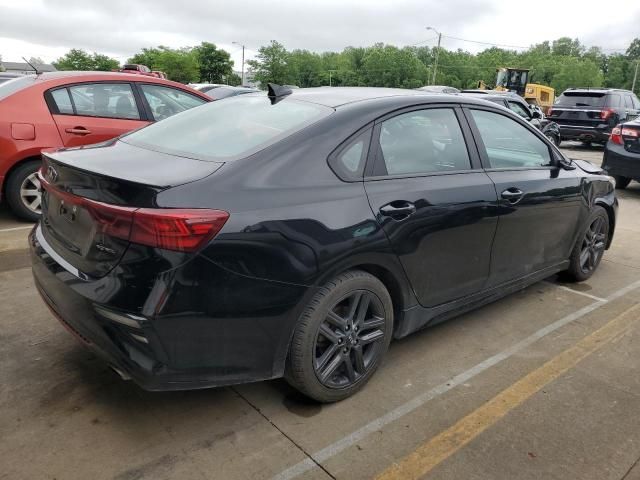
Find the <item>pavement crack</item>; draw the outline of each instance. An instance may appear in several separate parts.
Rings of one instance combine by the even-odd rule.
[[[625,480],[632,471],[640,462],[640,457],[638,457],[638,458],[630,467],[626,472],[621,478],[621,480]]]
[[[274,428],[287,439],[306,457],[325,473],[329,477],[333,480],[337,478],[333,475],[307,451],[298,443],[263,413],[259,407],[253,403],[245,396],[240,393],[235,387],[229,387],[234,392],[270,424]]]

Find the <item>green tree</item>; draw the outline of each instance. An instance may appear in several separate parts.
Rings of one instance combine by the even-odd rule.
[[[233,63],[228,52],[222,49],[217,48],[215,44],[207,42],[202,42],[201,45],[194,49],[198,65],[200,82],[221,83],[233,73]]]
[[[242,82],[242,80],[241,76],[236,73],[232,71],[230,74],[225,77],[225,83],[232,86],[240,86]]]
[[[159,70],[164,72],[169,79],[184,83],[196,82],[199,78],[199,73],[197,57],[195,50],[189,47],[174,49],[164,46],[159,46],[152,48],[143,48],[142,51],[129,58],[127,63],[146,65],[153,70]]]
[[[247,62],[253,72],[255,81],[259,82],[262,88],[266,88],[267,83],[286,84],[294,83],[292,75],[288,68],[289,54],[285,47],[273,39],[268,46],[259,47],[257,58]]]
[[[628,57],[634,60],[640,60],[640,38],[634,38],[627,50],[626,53]]]
[[[604,82],[603,75],[596,63],[591,60],[585,60],[572,57],[566,57],[559,67],[559,71],[554,76],[551,85],[557,92],[561,92],[570,87],[601,87]]]
[[[72,49],[66,54],[52,63],[59,70],[97,71],[108,71],[119,68],[120,63],[116,60],[105,55],[97,53],[90,54],[81,49]],[[36,66],[43,63],[41,59],[33,57],[30,61]]]
[[[94,64],[93,60],[90,54],[81,49],[71,49],[68,53],[54,61],[53,64],[57,70],[69,70],[86,71],[93,70]]]
[[[578,39],[572,39],[568,37],[562,37],[552,42],[552,54],[562,56],[574,56],[576,57],[582,55],[584,51],[584,48],[581,44]]]

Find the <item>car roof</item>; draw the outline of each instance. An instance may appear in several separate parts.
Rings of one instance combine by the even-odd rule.
[[[172,83],[182,87],[187,87],[186,85],[152,76],[143,75],[131,73],[117,72],[91,71],[58,71],[54,72],[45,72],[37,75],[36,79],[37,83],[66,81],[70,82],[76,79],[80,81],[113,80],[124,80],[142,82],[147,82]]]
[[[605,93],[624,92],[632,92],[629,90],[624,89],[604,88],[594,88],[586,87],[584,88],[570,88],[564,91],[563,94],[567,93],[576,94],[600,93],[607,94]]]
[[[323,105],[333,108],[343,105],[356,102],[393,97],[426,96],[439,96],[448,98],[450,102],[452,94],[442,94],[413,90],[394,88],[370,87],[316,87],[314,88],[308,88],[292,89],[291,97],[300,100]]]

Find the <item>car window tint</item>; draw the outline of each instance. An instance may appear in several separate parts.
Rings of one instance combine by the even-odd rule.
[[[206,103],[203,99],[187,93],[175,88],[157,85],[143,84],[141,88],[145,97],[151,108],[154,119],[158,121],[181,112]]]
[[[517,103],[518,102],[509,101],[508,103],[510,109],[522,117],[526,119],[530,119],[530,115],[521,104]]]
[[[608,100],[607,102],[608,106],[613,107],[620,107],[621,105],[621,99],[620,95],[614,94],[608,96]]]
[[[267,96],[238,95],[221,101],[211,102],[136,131],[122,138],[124,142],[166,153],[199,159],[216,161],[220,159],[243,158],[256,152],[332,113],[333,109],[325,106],[308,102],[299,102],[288,97],[274,104]]]
[[[633,109],[633,104],[632,99],[630,95],[625,95],[624,98],[625,103],[625,107],[628,108]]]
[[[338,150],[338,152],[330,157],[329,163],[334,172],[343,180],[362,180],[364,171],[369,142],[371,137],[371,129],[368,129],[350,141],[350,143]]]
[[[550,151],[546,143],[525,127],[515,120],[499,114],[480,110],[470,110],[477,126],[486,149],[491,168],[514,168],[546,166],[551,163]]]
[[[73,108],[69,94],[68,90],[65,88],[61,88],[63,89],[58,89],[51,92],[51,95],[55,103],[60,114],[74,114]]]
[[[380,130],[380,149],[388,175],[461,170],[470,168],[470,161],[463,135],[454,111],[446,108],[411,111],[383,121]]]
[[[640,109],[640,99],[634,94],[632,97],[635,109]]]
[[[97,83],[93,84],[86,84],[69,87],[69,91],[71,95],[76,112],[76,115],[138,120],[140,118],[138,110],[132,90],[131,85],[127,83],[116,83],[112,84],[104,83]]]

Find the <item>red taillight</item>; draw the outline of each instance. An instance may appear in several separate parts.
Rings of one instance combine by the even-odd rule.
[[[624,127],[621,130],[621,135],[624,137],[640,138],[640,131],[632,128],[628,128]]]
[[[91,215],[97,232],[109,236],[148,246],[164,249],[188,252],[196,251],[220,231],[229,217],[229,213],[221,210],[203,209],[141,208],[117,206],[93,200],[63,191],[51,185],[40,172],[41,186],[60,198],[65,209],[83,208]]]
[[[616,144],[623,145],[624,143],[622,138],[621,133],[622,130],[620,125],[618,125],[614,128],[613,128],[610,136],[610,140],[614,143]]]
[[[164,249],[191,252],[197,250],[218,233],[229,218],[227,211],[202,209],[153,209],[142,208],[135,211],[130,238],[131,242]]]
[[[607,120],[611,117],[616,113],[614,109],[608,108],[601,110],[600,114],[600,118],[603,120]]]

